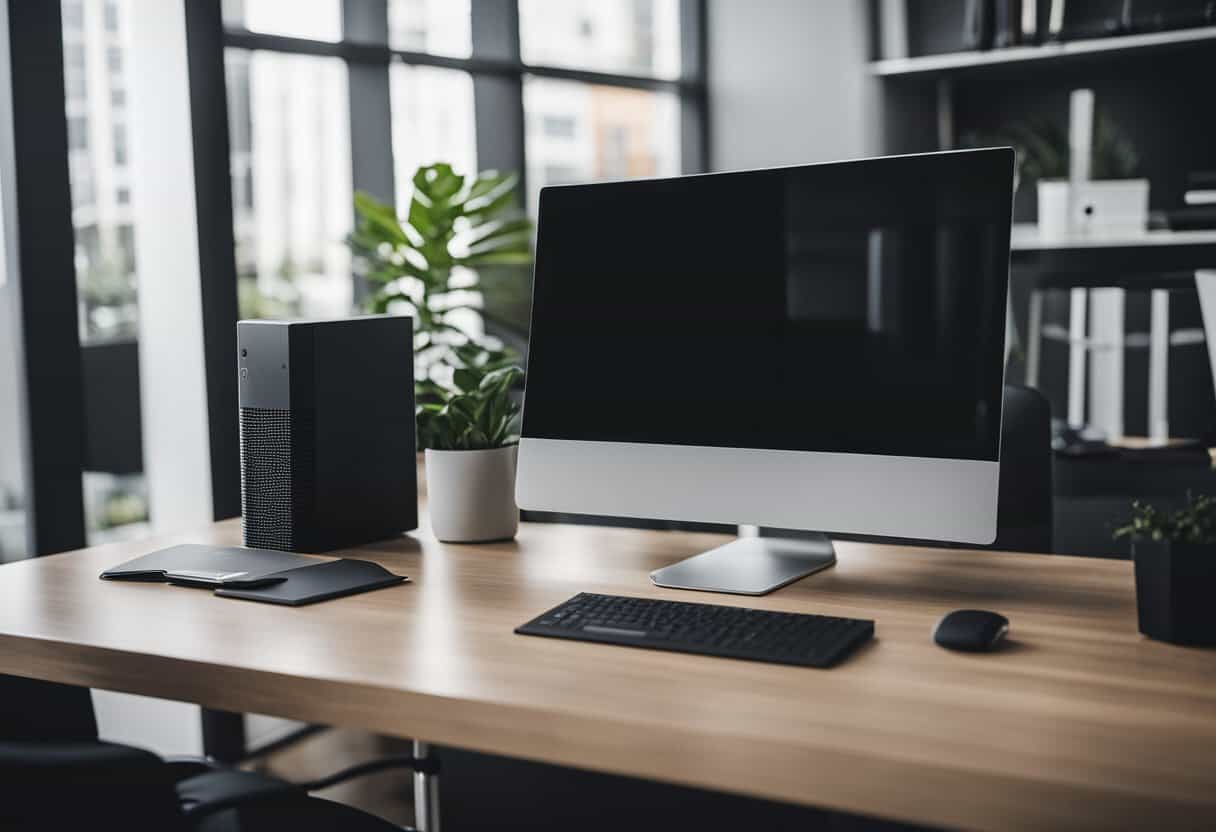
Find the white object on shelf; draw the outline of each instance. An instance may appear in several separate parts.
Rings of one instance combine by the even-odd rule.
[[[1200,190],[1192,190],[1185,192],[1184,197],[1185,204],[1190,205],[1203,205],[1216,204],[1216,189],[1202,189]]]
[[[1095,97],[1092,89],[1075,89],[1070,94],[1069,119],[1069,181],[1074,187],[1091,180]]]
[[[880,25],[882,54],[884,59],[906,59],[908,55],[907,14],[906,0],[881,0],[880,7]]]
[[[1037,187],[1039,220],[1038,229],[1041,237],[1048,240],[1090,235],[1107,236],[1114,234],[1144,232],[1148,218],[1149,182],[1144,179],[1083,182],[1074,189],[1066,180],[1039,180]]]

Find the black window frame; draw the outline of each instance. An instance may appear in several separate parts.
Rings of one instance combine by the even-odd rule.
[[[410,66],[446,68],[468,72],[474,83],[475,128],[479,167],[516,170],[521,178],[521,193],[526,193],[526,151],[524,139],[523,86],[525,77],[556,79],[612,87],[675,93],[680,105],[681,173],[700,173],[708,170],[709,148],[708,86],[706,71],[706,0],[679,0],[681,64],[680,76],[670,79],[641,75],[526,63],[521,57],[518,2],[471,2],[471,56],[458,57],[394,48],[389,44],[388,0],[341,0],[343,37],[335,42],[274,35],[228,25],[223,26],[223,48],[340,58],[347,65],[350,88],[350,132],[354,188],[367,191],[392,204],[394,195],[389,72],[394,61]]]

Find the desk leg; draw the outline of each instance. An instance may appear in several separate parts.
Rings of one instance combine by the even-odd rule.
[[[222,763],[235,764],[243,759],[247,753],[244,715],[239,713],[202,708],[200,716],[202,725],[202,742],[204,755]]]
[[[413,774],[414,782],[415,825],[419,832],[440,832],[440,810],[438,773],[417,772]],[[427,742],[413,741],[413,756],[419,760],[433,759],[434,753]]]

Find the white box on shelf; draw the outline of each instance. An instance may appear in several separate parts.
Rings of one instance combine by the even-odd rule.
[[[1149,197],[1149,181],[1144,179],[1088,181],[1078,185],[1074,196],[1068,180],[1039,180],[1037,187],[1039,234],[1044,237],[1063,237],[1073,234],[1125,232],[1140,232],[1147,227]]]

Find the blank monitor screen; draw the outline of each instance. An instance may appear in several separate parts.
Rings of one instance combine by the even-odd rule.
[[[998,459],[1012,196],[1013,152],[1001,149],[901,157],[679,178],[545,188],[541,194],[527,391],[521,433],[530,438],[835,452],[993,461]]]

